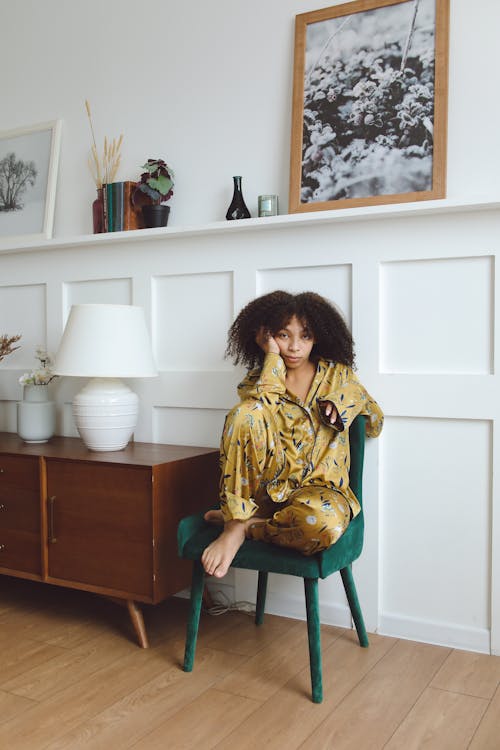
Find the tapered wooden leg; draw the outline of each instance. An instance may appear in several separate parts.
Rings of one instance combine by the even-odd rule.
[[[369,647],[369,642],[359,601],[350,565],[340,571],[345,590],[352,616],[358,636],[359,642],[362,647]]]
[[[133,627],[137,636],[139,644],[142,648],[148,648],[149,646],[142,611],[134,600],[126,600],[127,607]]]
[[[139,643],[142,648],[148,648],[149,646],[148,640],[143,617],[142,611],[134,600],[125,600],[120,598],[109,596],[104,597],[122,607],[127,607],[131,621]]]
[[[308,578],[304,578],[309,648],[312,692],[312,701],[316,703],[321,703],[323,699],[322,676],[322,664],[321,645],[318,588],[318,579]]]

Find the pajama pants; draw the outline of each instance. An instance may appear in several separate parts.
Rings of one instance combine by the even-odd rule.
[[[246,534],[251,538],[298,550],[307,556],[326,549],[336,542],[346,529],[351,519],[351,510],[347,499],[335,489],[317,484],[300,484],[306,460],[299,457],[291,460],[284,447],[274,414],[259,402],[249,401],[236,406],[227,416],[221,442],[221,509],[225,520],[255,518],[255,524],[251,524]],[[302,453],[306,456],[311,453],[314,438],[312,434],[311,445],[303,447]],[[267,519],[265,523],[259,522],[259,518]]]

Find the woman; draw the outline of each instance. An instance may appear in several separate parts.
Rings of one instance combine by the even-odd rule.
[[[360,505],[349,486],[349,426],[358,414],[366,415],[366,434],[372,437],[378,436],[383,426],[383,413],[353,373],[354,357],[352,337],[341,315],[326,299],[310,291],[295,295],[283,291],[276,291],[251,301],[239,314],[229,331],[227,354],[251,370],[237,389],[242,402],[227,415],[221,442],[221,477],[220,510],[207,511],[205,520],[224,525],[222,533],[203,553],[202,563],[206,572],[217,577],[224,577],[245,537],[296,549],[308,555],[330,547],[343,534],[351,519],[360,512]]]

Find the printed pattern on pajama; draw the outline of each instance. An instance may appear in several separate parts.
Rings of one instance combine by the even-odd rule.
[[[250,537],[299,550],[307,555],[330,547],[345,531],[351,518],[359,513],[361,506],[349,486],[349,468],[350,464],[348,430],[353,419],[360,414],[367,415],[367,435],[376,437],[383,427],[383,415],[379,405],[370,397],[350,367],[319,360],[314,378],[305,402],[288,392],[285,385],[286,367],[279,354],[269,353],[265,358],[262,370],[250,372],[237,389],[242,400],[226,417],[221,443],[221,482],[220,505],[225,520],[257,518],[249,530]],[[340,430],[322,423],[318,403],[321,399],[333,402],[341,418]],[[266,523],[258,522],[258,517],[269,519]]]

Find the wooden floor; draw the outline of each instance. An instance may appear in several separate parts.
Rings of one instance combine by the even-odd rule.
[[[285,750],[402,749],[500,750],[500,658],[372,635],[370,649],[361,649],[353,632],[326,626],[322,629],[325,702],[317,706],[311,702],[305,623],[269,615],[258,629],[250,616],[236,611],[215,617],[203,615],[195,667],[190,675],[181,670],[187,602],[175,598],[157,607],[145,608],[145,619],[152,648],[144,650],[137,647],[125,609],[93,595],[2,577],[0,583],[0,748],[7,750],[77,750],[81,748],[156,750],[230,750]]]

